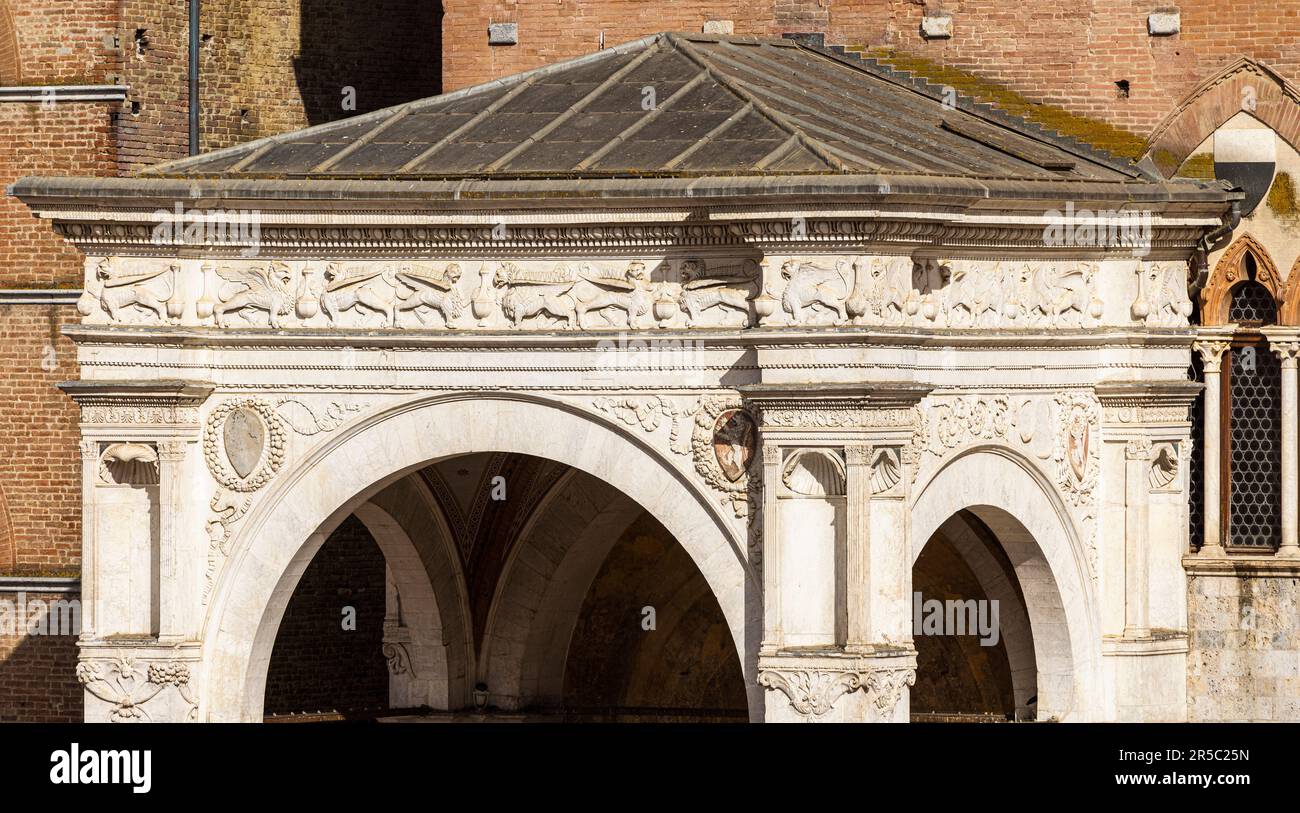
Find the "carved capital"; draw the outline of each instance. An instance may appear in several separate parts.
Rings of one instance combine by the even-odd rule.
[[[1220,373],[1223,356],[1230,344],[1225,341],[1209,340],[1198,340],[1193,343],[1193,349],[1200,354],[1205,372],[1210,373]]]
[[[905,688],[914,686],[917,673],[915,667],[902,667],[874,670],[867,673],[864,688],[872,705],[883,717],[888,718],[892,716]]]
[[[1129,460],[1135,460],[1146,461],[1150,459],[1152,451],[1152,441],[1148,438],[1140,438],[1127,441],[1125,448],[1125,457]]]
[[[844,449],[846,465],[851,467],[856,466],[865,466],[870,464],[873,450],[870,445],[856,444],[846,445]]]
[[[771,442],[764,442],[762,445],[762,461],[765,466],[779,466],[782,461],[782,450],[780,446]]]
[[[1284,369],[1291,369],[1297,367],[1297,358],[1300,357],[1300,341],[1269,341],[1269,347],[1279,359]]]
[[[778,690],[786,695],[792,707],[797,713],[806,717],[822,716],[831,710],[838,699],[844,695],[858,690],[863,684],[863,675],[855,671],[834,671],[815,669],[766,669],[759,673],[758,684],[770,690]]]
[[[767,668],[760,671],[758,683],[769,690],[777,690],[785,694],[795,712],[808,719],[823,716],[832,710],[839,699],[859,690],[863,691],[867,702],[880,719],[891,719],[904,690],[915,684],[916,670],[915,665],[893,666],[866,666],[859,662],[859,668],[842,669],[824,668]]]

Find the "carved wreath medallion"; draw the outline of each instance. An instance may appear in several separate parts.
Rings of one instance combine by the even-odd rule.
[[[268,402],[256,398],[244,398],[227,401],[216,407],[207,419],[203,443],[205,459],[212,474],[221,486],[232,491],[248,493],[260,489],[278,472],[284,460],[285,432],[279,416]]]
[[[758,436],[757,423],[749,409],[744,406],[738,397],[714,397],[702,398],[696,414],[692,442],[693,457],[696,471],[710,486],[724,494],[731,503],[737,517],[747,516],[750,492],[755,490],[759,478],[751,476],[756,454]]]

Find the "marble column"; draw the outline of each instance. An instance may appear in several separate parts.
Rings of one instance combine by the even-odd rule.
[[[1204,532],[1200,556],[1224,556],[1224,548],[1222,539],[1220,435],[1221,423],[1221,368],[1223,357],[1229,346],[1227,341],[1196,341],[1192,347],[1201,355],[1205,386],[1203,398],[1203,488],[1204,492],[1203,513]]]
[[[1281,362],[1281,544],[1277,556],[1292,558],[1300,557],[1300,543],[1297,524],[1300,507],[1297,502],[1299,496],[1298,481],[1300,474],[1300,451],[1297,447],[1297,357],[1300,353],[1300,342],[1270,342],[1270,346]]]

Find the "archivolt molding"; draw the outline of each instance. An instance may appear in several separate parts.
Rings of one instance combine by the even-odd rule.
[[[1147,154],[1168,177],[1216,130],[1239,112],[1248,112],[1270,127],[1295,148],[1300,144],[1300,120],[1295,111],[1300,102],[1300,89],[1264,64],[1248,57],[1240,57],[1201,83],[1155,128],[1148,140]]]
[[[1244,259],[1247,252],[1253,255],[1256,261],[1256,273],[1255,280],[1269,290],[1281,308],[1284,298],[1282,280],[1271,257],[1263,245],[1250,234],[1241,234],[1229,247],[1217,262],[1205,287],[1201,293],[1200,323],[1205,326],[1228,324],[1233,288],[1248,279],[1244,266]],[[1293,323],[1280,320],[1286,324]]]
[[[1278,317],[1279,324],[1286,325],[1300,325],[1300,258],[1297,259],[1291,268],[1284,285]]]

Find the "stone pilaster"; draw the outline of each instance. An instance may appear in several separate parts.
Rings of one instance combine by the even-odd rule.
[[[750,388],[745,394],[758,411],[763,452],[764,572],[764,635],[758,664],[760,685],[765,688],[766,719],[773,721],[906,721],[908,688],[915,680],[915,653],[911,639],[911,569],[906,496],[911,480],[904,448],[911,439],[915,404],[924,392],[911,386],[878,390],[781,386]]]

